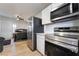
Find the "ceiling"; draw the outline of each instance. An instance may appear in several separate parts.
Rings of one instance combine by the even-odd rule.
[[[22,17],[23,18],[27,19],[29,17],[34,15],[38,13],[50,4],[51,3],[0,3],[0,12],[3,13],[10,14],[14,16],[18,15]]]

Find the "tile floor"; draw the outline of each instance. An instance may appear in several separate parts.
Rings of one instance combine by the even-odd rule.
[[[32,51],[28,48],[27,43],[27,41],[18,41],[20,42],[16,42],[10,45],[8,45],[4,46],[4,49],[2,53],[0,53],[0,56],[41,56],[41,54],[40,53],[36,51]]]

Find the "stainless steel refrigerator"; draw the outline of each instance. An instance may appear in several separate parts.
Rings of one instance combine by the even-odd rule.
[[[27,39],[28,37],[27,43],[28,47],[32,50],[36,50],[36,33],[40,33],[44,32],[44,28],[42,24],[42,20],[39,18],[32,16],[34,17],[30,17],[28,20],[28,24],[27,33]]]

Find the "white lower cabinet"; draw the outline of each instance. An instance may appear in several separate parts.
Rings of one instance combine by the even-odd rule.
[[[45,55],[45,35],[40,33],[37,33],[37,49],[41,54]]]

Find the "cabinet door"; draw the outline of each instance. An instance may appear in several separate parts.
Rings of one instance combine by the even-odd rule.
[[[38,35],[37,36],[37,49],[41,54],[45,55],[44,52],[45,54],[44,50],[45,52],[45,41],[44,36]]]
[[[53,4],[50,5],[42,11],[42,24],[46,24],[51,23],[50,17],[50,13],[52,8],[51,9],[52,5]]]
[[[51,7],[52,8],[51,11],[53,11],[60,7],[60,6],[64,4],[65,3],[53,3]]]

